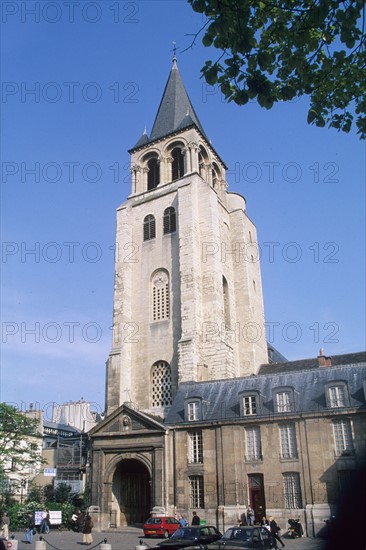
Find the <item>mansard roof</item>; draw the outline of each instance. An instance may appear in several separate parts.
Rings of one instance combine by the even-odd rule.
[[[186,424],[184,415],[185,403],[190,399],[199,399],[202,404],[202,422],[221,421],[231,421],[247,419],[253,421],[253,417],[242,417],[240,409],[240,395],[244,392],[258,393],[262,405],[258,410],[256,418],[273,417],[275,413],[273,399],[273,388],[288,387],[293,388],[295,399],[295,412],[319,414],[328,410],[325,394],[325,386],[332,381],[346,381],[349,389],[349,407],[361,407],[366,410],[365,397],[363,390],[363,382],[366,377],[366,352],[331,357],[333,366],[327,367],[318,367],[318,358],[275,364],[262,365],[259,374],[241,378],[204,382],[187,382],[180,384],[178,391],[166,419],[165,424],[169,425]],[[277,413],[282,417],[292,413]]]

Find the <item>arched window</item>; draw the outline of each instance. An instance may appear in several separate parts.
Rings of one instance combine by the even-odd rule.
[[[160,270],[155,272],[152,279],[152,317],[153,321],[159,321],[164,320],[169,318],[170,314],[169,284],[169,278],[168,273],[164,270]]]
[[[153,239],[156,237],[156,229],[155,218],[153,215],[149,214],[144,218],[143,227],[143,240],[145,241]]]
[[[171,207],[165,209],[163,219],[163,233],[165,234],[172,233],[176,231],[176,213],[175,208]]]
[[[167,406],[171,405],[172,401],[171,373],[171,369],[169,364],[163,361],[159,361],[152,366],[151,373],[152,403],[152,407],[160,407]]]
[[[148,190],[151,190],[157,187],[160,182],[160,177],[159,164],[158,159],[154,157],[149,160],[147,164],[148,170],[149,168],[148,175]]]
[[[184,158],[181,149],[177,147],[173,149],[172,154],[173,161],[172,164],[172,181],[174,181],[178,179],[184,175]]]

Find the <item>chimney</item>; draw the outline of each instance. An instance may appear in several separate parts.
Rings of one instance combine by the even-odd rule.
[[[328,367],[332,366],[331,361],[331,357],[325,356],[324,354],[324,350],[322,347],[319,352],[318,359],[318,365],[320,368],[323,367]]]

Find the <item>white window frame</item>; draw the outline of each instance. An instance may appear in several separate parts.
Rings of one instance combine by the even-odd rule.
[[[246,416],[253,416],[257,415],[257,411],[258,405],[257,400],[257,396],[258,395],[254,394],[246,395],[242,396],[243,415]]]
[[[282,390],[284,391],[280,391],[276,392],[276,400],[277,412],[282,413],[288,412],[292,412],[293,410],[292,401],[293,393],[289,390]]]
[[[296,429],[295,424],[291,423],[287,424],[281,424],[279,427],[281,455],[280,455],[282,459],[294,459],[298,458],[297,444],[296,433]]]
[[[261,444],[261,440],[260,427],[256,426],[245,428],[246,450],[246,460],[249,461],[262,460]]]
[[[333,426],[334,448],[335,456],[345,456],[354,454],[354,449],[352,427],[351,420],[342,418],[344,419],[339,419],[333,420]]]
[[[188,421],[195,421],[199,420],[199,402],[197,401],[192,401],[187,403],[187,415]]]
[[[302,508],[302,501],[301,490],[300,477],[299,473],[295,472],[287,472],[283,473],[284,493],[284,507],[287,509],[297,509]]]
[[[195,509],[204,508],[204,481],[203,476],[196,475],[198,476],[192,476],[189,478],[190,484],[190,494],[191,508]]]
[[[338,385],[333,385],[328,387],[328,391],[329,403],[330,408],[336,408],[345,407],[347,403],[346,388],[344,384],[340,384]]]
[[[202,431],[201,430],[197,431],[193,431],[188,433],[189,439],[189,452],[188,459],[189,463],[194,464],[198,464],[203,463],[203,446]]]

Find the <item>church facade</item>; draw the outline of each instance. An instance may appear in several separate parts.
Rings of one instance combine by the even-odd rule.
[[[269,362],[265,331],[260,265],[257,260],[256,229],[246,212],[245,198],[226,189],[225,164],[208,139],[187,94],[175,58],[150,136],[145,132],[131,151],[132,192],[117,211],[116,257],[112,348],[106,368],[106,419],[91,430],[91,497],[100,529],[141,523],[152,514],[183,514],[189,518],[195,509],[202,519],[223,529],[235,523],[249,504],[255,509],[258,521],[264,515],[272,515],[284,525],[291,516],[301,517],[309,535],[316,535],[365,455],[366,411],[366,357],[363,353],[327,358],[321,353],[318,358],[293,362]]]

